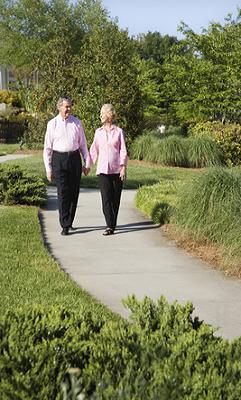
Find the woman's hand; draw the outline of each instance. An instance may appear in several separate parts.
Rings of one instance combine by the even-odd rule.
[[[120,171],[120,178],[123,182],[126,178],[126,166],[124,165],[122,165]]]

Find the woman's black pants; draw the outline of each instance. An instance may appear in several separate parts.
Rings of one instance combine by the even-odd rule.
[[[100,188],[102,201],[102,207],[106,222],[106,226],[114,230],[116,228],[118,212],[119,210],[121,195],[123,184],[122,180],[120,178],[119,174],[100,174],[99,177]]]
[[[53,151],[52,160],[52,166],[55,182],[56,182],[58,199],[59,217],[60,224],[62,228],[69,228],[72,224],[75,216],[79,194],[81,174],[82,172],[81,158],[78,150],[72,152],[62,152]]]

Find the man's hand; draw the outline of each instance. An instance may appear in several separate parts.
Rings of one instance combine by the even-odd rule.
[[[83,167],[82,169],[85,176],[87,176],[89,174],[90,170],[90,168]]]
[[[48,180],[50,182],[54,181],[53,180],[53,174],[51,170],[49,173],[48,171],[46,175]]]

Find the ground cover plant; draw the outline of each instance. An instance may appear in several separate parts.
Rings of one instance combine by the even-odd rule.
[[[94,308],[90,310],[82,305],[78,310],[64,307],[36,307],[11,310],[0,316],[0,374],[1,378],[0,387],[2,398],[63,400],[61,386],[65,381],[65,373],[70,366],[79,369],[78,384],[75,396],[70,389],[68,399],[78,399],[77,392],[82,393],[82,399],[136,399],[140,400],[151,399],[177,400],[222,399],[239,400],[241,388],[240,339],[231,342],[215,336],[212,329],[192,315],[194,309],[189,302],[184,307],[175,303],[169,305],[163,296],[155,303],[146,297],[141,303],[132,296],[125,302],[132,312],[131,321],[105,319]]]

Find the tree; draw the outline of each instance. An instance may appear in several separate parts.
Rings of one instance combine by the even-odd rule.
[[[165,76],[163,89],[167,95],[167,101],[172,102],[172,109],[180,122],[194,122],[206,120],[216,120],[236,122],[240,122],[241,112],[241,82],[240,78],[241,62],[240,45],[241,31],[240,12],[235,21],[229,15],[224,26],[218,23],[211,23],[208,29],[204,29],[201,35],[195,33],[184,24],[180,28],[186,37],[185,41],[187,50],[184,54],[180,54],[177,47],[172,49],[172,55],[168,61],[163,65]]]
[[[141,57],[146,60],[151,60],[155,61],[159,64],[163,64],[164,61],[169,55],[170,50],[172,46],[178,43],[177,37],[166,35],[162,36],[159,32],[150,32],[150,31],[146,34],[142,34],[138,36],[136,40],[137,48]]]
[[[105,26],[99,25],[94,27],[85,40],[80,58],[76,60],[75,75],[76,80],[75,101],[76,101],[75,112],[80,116],[84,123],[89,143],[91,142],[93,137],[95,128],[99,125],[99,113],[101,106],[105,103],[112,103],[116,109],[119,117],[118,121],[126,132],[127,141],[129,144],[132,139],[141,129],[142,119],[141,105],[142,101],[141,94],[137,82],[137,70],[134,61],[134,54],[135,50],[132,41],[130,40],[126,31],[120,31],[114,22],[109,21]]]

